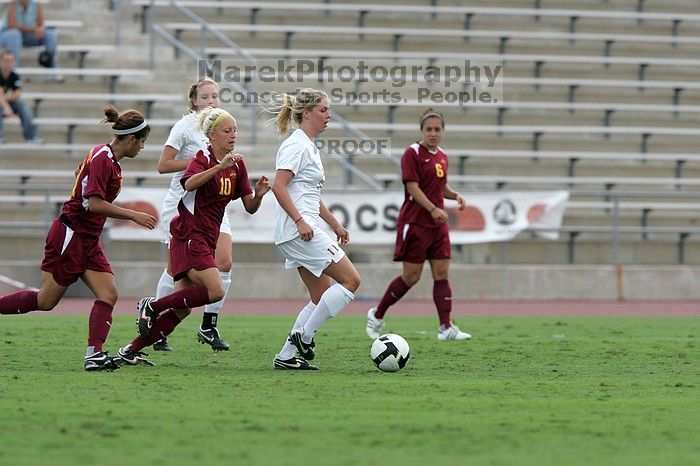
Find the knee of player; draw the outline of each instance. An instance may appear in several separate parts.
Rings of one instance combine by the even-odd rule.
[[[222,284],[218,283],[217,285],[213,285],[208,288],[208,294],[210,302],[211,303],[217,302],[223,299],[225,295],[225,291]]]
[[[41,292],[37,297],[37,304],[38,310],[43,311],[50,311],[54,309],[60,300],[61,298],[57,299],[42,297]]]
[[[353,293],[355,293],[360,286],[361,284],[361,278],[358,272],[356,270],[348,279],[346,283],[346,288]]]
[[[221,272],[230,272],[232,267],[232,260],[230,257],[226,258],[218,258],[217,256],[216,261],[216,265],[217,269]]]
[[[117,302],[119,297],[118,295],[118,291],[116,289],[110,290],[100,294],[97,298],[98,299],[112,306],[114,306]]]
[[[409,287],[411,287],[415,285],[419,281],[421,277],[421,273],[413,273],[409,274],[405,274],[401,277],[405,284]]]

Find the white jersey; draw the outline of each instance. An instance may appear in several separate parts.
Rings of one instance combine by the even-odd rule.
[[[291,200],[306,222],[312,227],[319,226],[320,216],[321,189],[325,180],[325,174],[318,148],[302,129],[297,129],[281,144],[276,157],[276,170],[290,170],[294,175],[287,187]],[[297,226],[277,202],[276,211],[274,236],[275,244],[278,245],[299,236]]]
[[[182,117],[172,128],[164,145],[172,147],[178,151],[174,160],[188,160],[194,157],[198,151],[202,150],[206,152],[208,142],[204,133],[196,127],[196,122],[198,115],[196,111]],[[179,200],[184,192],[184,188],[181,185],[180,180],[185,170],[174,173],[172,176],[168,197],[173,196]]]

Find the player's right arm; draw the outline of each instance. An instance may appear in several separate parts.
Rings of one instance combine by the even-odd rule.
[[[295,223],[300,236],[303,241],[310,241],[313,237],[313,229],[305,221],[294,204],[288,192],[288,185],[295,175],[293,171],[285,169],[277,169],[274,181],[271,189],[275,196],[280,206]]]
[[[435,221],[443,223],[448,221],[448,216],[446,212],[432,203],[421,189],[417,181],[406,181],[405,184],[406,189],[418,205],[427,210]]]
[[[201,150],[194,158],[189,161],[187,169],[181,180],[181,184],[186,191],[193,191],[207,183],[219,172],[224,169],[231,167],[243,157],[239,154],[227,153],[218,164],[208,169],[207,162]]]
[[[179,172],[183,171],[187,168],[189,160],[176,160],[175,158],[179,152],[178,150],[171,146],[165,144],[157,166],[158,172],[162,174]]]

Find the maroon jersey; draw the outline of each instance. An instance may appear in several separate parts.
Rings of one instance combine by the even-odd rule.
[[[88,211],[89,197],[96,196],[108,202],[112,203],[120,192],[122,179],[121,168],[113,153],[109,144],[102,144],[93,148],[82,162],[69,200],[64,203],[60,219],[75,232],[98,239],[102,232],[107,217],[102,215]]]
[[[439,146],[436,152],[432,153],[422,145],[418,143],[414,143],[405,150],[401,160],[402,180],[404,185],[409,181],[415,181],[426,196],[438,208],[444,208],[444,189],[447,183],[447,174],[448,164],[446,155]],[[405,199],[398,216],[397,224],[413,224],[428,227],[437,227],[441,225],[433,219],[429,212],[418,204],[405,188]]]
[[[193,191],[186,191],[178,205],[178,215],[171,223],[170,230],[173,237],[182,240],[187,240],[199,235],[209,247],[215,248],[226,206],[231,201],[252,193],[245,165],[241,159],[231,167],[220,171],[205,184]],[[208,146],[207,153],[200,150],[190,161],[186,170],[181,179],[182,187],[190,177],[220,164]]]

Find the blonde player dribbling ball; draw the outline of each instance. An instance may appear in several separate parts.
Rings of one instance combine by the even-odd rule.
[[[327,95],[322,91],[302,88],[296,96],[280,94],[281,104],[268,110],[275,115],[274,120],[278,135],[286,135],[292,121],[299,126],[280,146],[276,159],[276,174],[272,189],[277,201],[274,236],[278,250],[285,259],[286,269],[296,268],[310,296],[310,301],[299,313],[293,326],[281,349],[273,358],[273,368],[285,370],[318,370],[317,366],[307,363],[315,357],[315,346],[314,335],[324,322],[337,315],[353,299],[360,284],[360,275],[337,243],[346,244],[349,240],[349,233],[327,208],[321,199],[321,191],[325,178],[325,174],[319,151],[313,140],[325,130],[330,119],[330,109]],[[321,221],[326,222],[337,236],[337,240],[330,238],[320,227]]]

